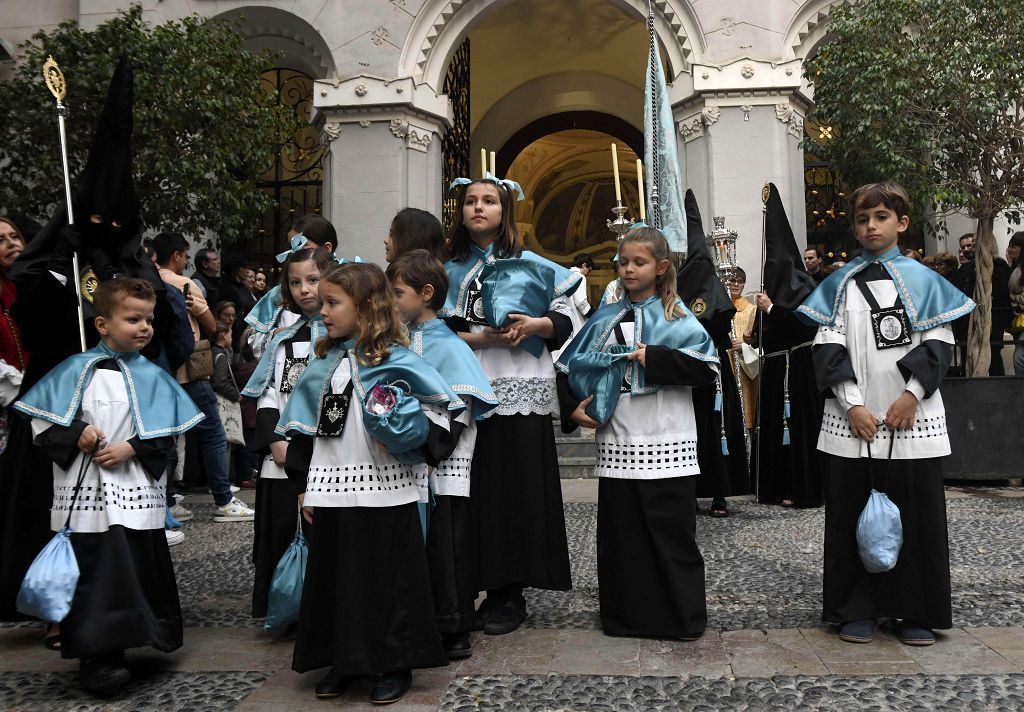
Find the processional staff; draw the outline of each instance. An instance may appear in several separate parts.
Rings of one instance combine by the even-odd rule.
[[[66,82],[63,74],[53,57],[49,56],[43,66],[44,81],[55,99],[56,103],[65,187],[66,206],[69,226],[74,224],[70,176],[66,141],[65,120],[67,113],[67,108],[63,101],[66,95]],[[81,351],[86,351],[83,303],[79,273],[80,275],[78,252],[74,251],[72,258],[73,279],[76,292]]]
[[[736,241],[739,234],[725,228],[725,217],[713,217],[714,229],[705,239],[719,278],[731,296],[731,289],[738,277],[738,267],[736,253]],[[743,413],[745,400],[740,361],[742,355],[736,352],[731,360],[738,391],[741,419],[745,421]],[[744,422],[744,436],[747,465],[749,469],[751,454],[751,441]],[[738,339],[734,320],[730,325],[730,339],[734,342]],[[725,407],[723,393],[722,406],[722,420],[723,440],[725,437]]]
[[[763,386],[758,389],[755,424],[755,461],[757,476],[755,483],[755,493],[758,499],[761,499],[760,487],[761,477],[761,418],[762,414],[761,397],[764,390]],[[767,204],[770,194],[770,183],[766,181],[761,191],[762,207],[761,259],[760,272],[760,294],[765,292],[766,244],[766,226]],[[758,374],[764,374],[764,354],[763,313],[758,307],[757,312],[758,351]]]

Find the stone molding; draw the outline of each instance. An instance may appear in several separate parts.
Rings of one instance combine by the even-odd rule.
[[[776,118],[781,122],[787,126],[787,133],[801,141],[804,136],[804,121],[802,116],[789,104],[777,104],[775,107]]]
[[[342,123],[389,120],[396,118],[407,119],[410,115],[447,128],[451,125],[449,99],[445,96],[439,96],[426,85],[417,84],[409,77],[388,80],[377,76],[361,75],[343,79],[314,81],[313,98],[316,111],[330,116],[330,121]]]

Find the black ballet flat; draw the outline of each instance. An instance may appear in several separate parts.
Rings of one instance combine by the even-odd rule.
[[[317,685],[315,689],[315,696],[319,699],[333,699],[342,696],[347,690],[352,679],[348,676],[339,674],[332,669]]]
[[[710,515],[715,518],[723,518],[728,516],[728,512],[726,500],[723,498],[715,498],[712,502],[710,509]]]
[[[131,680],[131,675],[128,669],[121,665],[99,659],[83,659],[80,664],[79,677],[79,684],[84,691],[99,696],[107,696],[115,694],[128,684]]]
[[[412,678],[411,670],[392,672],[382,674],[373,689],[370,700],[373,704],[382,705],[389,704],[399,701],[407,693],[411,686]]]
[[[442,634],[442,643],[447,656],[449,660],[455,660],[469,658],[472,654],[472,646],[470,640],[469,633],[458,633],[454,634]]]

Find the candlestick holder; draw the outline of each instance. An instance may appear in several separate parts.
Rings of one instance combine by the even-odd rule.
[[[617,235],[616,241],[620,242],[632,225],[632,221],[627,218],[626,215],[628,208],[622,205],[621,201],[617,201],[617,205],[611,209],[616,216],[616,220],[606,220],[607,228]]]

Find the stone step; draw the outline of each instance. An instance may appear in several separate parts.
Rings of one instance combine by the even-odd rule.
[[[559,473],[561,479],[589,479],[593,477],[593,469],[596,464],[596,456],[578,457],[559,457]]]
[[[565,457],[582,457],[593,456],[596,451],[596,445],[593,437],[577,436],[556,435],[555,439],[557,451],[560,458]]]

